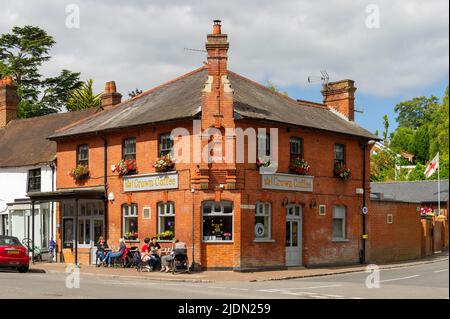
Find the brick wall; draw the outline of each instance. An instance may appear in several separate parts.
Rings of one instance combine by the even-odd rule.
[[[371,201],[367,218],[367,228],[369,237],[367,245],[367,261],[375,263],[377,262],[394,261],[421,258],[422,239],[423,233],[420,213],[417,209],[418,205],[411,203],[390,202],[380,201]],[[393,220],[392,224],[387,223],[388,214],[392,214]]]

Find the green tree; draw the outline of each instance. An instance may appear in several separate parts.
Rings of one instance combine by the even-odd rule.
[[[398,113],[396,120],[398,123],[399,127],[405,127],[413,129],[417,129],[418,128],[425,123],[429,122],[431,118],[431,115],[436,107],[438,106],[439,101],[437,97],[433,96],[429,98],[421,96],[423,97],[417,97],[407,101],[402,102],[396,105],[394,109],[396,113]]]
[[[391,135],[390,146],[392,150],[398,153],[405,151],[412,153],[412,149],[414,141],[414,137],[415,131],[412,129],[404,127],[400,127]]]
[[[414,155],[415,155],[415,159],[416,163],[421,163],[423,164],[427,162],[429,158],[430,137],[429,134],[429,124],[423,125],[416,130],[415,132],[411,150]]]
[[[383,143],[387,146],[389,144],[388,137],[389,125],[389,120],[387,115],[384,115],[383,119],[383,123],[384,127],[382,134],[383,134]]]
[[[18,112],[19,117],[29,117],[42,115],[57,112],[62,109],[69,93],[80,86],[79,73],[74,73],[64,69],[59,76],[43,79],[39,70],[43,63],[50,60],[49,52],[51,48],[55,43],[52,37],[44,30],[33,26],[15,27],[11,32],[0,35],[0,73],[4,75],[8,74],[12,76],[15,82],[18,86],[18,94],[21,99]]]
[[[101,104],[101,93],[97,94],[93,94],[93,79],[88,79],[90,80],[85,81],[80,88],[73,91],[70,95],[66,103],[66,108],[67,106],[68,111],[74,111],[100,106]]]
[[[388,149],[384,150],[377,151],[377,154],[371,156],[371,164],[370,168],[371,172],[371,181],[374,182],[392,181],[396,179],[396,160],[395,153]]]
[[[449,88],[447,87],[441,104],[432,115],[432,122],[430,126],[430,143],[429,158],[433,158],[438,151],[442,156],[449,154]]]

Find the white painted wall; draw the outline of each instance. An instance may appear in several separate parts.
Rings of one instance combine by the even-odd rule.
[[[0,200],[9,204],[14,203],[16,199],[27,199],[28,170],[32,169],[41,168],[41,191],[52,191],[52,168],[48,165],[40,165],[38,166],[30,166],[18,167],[0,168]],[[19,209],[15,206],[8,206],[9,220],[9,235],[16,236],[21,240],[26,237],[28,232],[27,225],[27,217],[31,212],[31,207],[23,206]],[[46,203],[41,205],[37,204],[35,207],[35,244],[41,248],[42,243],[42,209],[47,209],[50,214],[51,203]],[[53,234],[56,234],[56,204],[53,205]],[[53,180],[54,185],[56,185],[56,171]],[[29,232],[31,238],[31,228]],[[52,224],[49,221],[49,226]],[[47,238],[50,239],[50,234]]]

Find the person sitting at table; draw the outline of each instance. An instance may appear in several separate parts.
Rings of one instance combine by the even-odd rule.
[[[156,237],[152,237],[151,242],[149,246],[150,258],[149,265],[151,270],[153,271],[160,261],[160,257],[159,255],[161,247],[159,243],[158,244],[157,239]]]
[[[141,248],[141,260],[143,264],[144,264],[148,263],[151,257],[150,255],[149,248],[150,238],[146,237],[144,240],[144,244]],[[149,265],[145,265],[146,268],[150,268],[150,266]]]
[[[101,262],[97,265],[100,266],[103,261],[105,257],[105,249],[109,248],[103,236],[100,236],[98,241],[96,245],[97,249],[96,255],[97,259]]]
[[[111,267],[114,259],[122,256],[126,248],[125,240],[122,238],[120,238],[119,241],[119,247],[120,247],[118,251],[114,252],[111,251],[107,253],[103,261],[103,264],[106,266]]]
[[[179,242],[179,240],[175,238],[174,238],[172,242],[172,247],[170,251],[170,254],[162,257],[161,261],[162,265],[161,272],[169,272],[173,263],[174,257],[174,249],[186,249],[186,244],[183,242]]]

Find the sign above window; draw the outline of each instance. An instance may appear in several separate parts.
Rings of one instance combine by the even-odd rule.
[[[262,189],[283,190],[291,191],[308,192],[313,192],[313,176],[304,176],[288,174],[261,174],[262,182]]]
[[[124,183],[123,181],[124,188],[124,192],[145,191],[159,190],[172,189],[178,189],[178,172],[169,172],[171,173],[150,174],[146,175],[142,175],[124,176]]]

